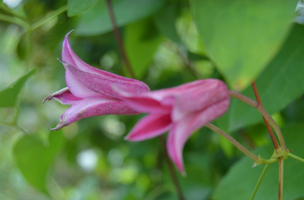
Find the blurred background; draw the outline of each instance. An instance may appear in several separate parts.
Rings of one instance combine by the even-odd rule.
[[[52,199],[85,200],[135,200],[164,200],[177,199],[160,144],[157,138],[139,142],[126,142],[123,138],[143,115],[129,116],[99,116],[80,120],[59,131],[50,132],[49,129],[55,127],[62,113],[69,107],[52,100],[42,105],[42,100],[50,94],[66,86],[64,76],[65,71],[62,65],[56,58],[61,58],[62,44],[65,34],[74,29],[69,40],[73,49],[82,60],[94,67],[124,76],[129,76],[122,59],[114,36],[104,0],[77,1],[47,0],[2,0],[0,4],[0,145],[0,200],[47,200]],[[254,99],[250,87],[244,90],[248,85],[235,86],[222,66],[224,61],[212,54],[213,46],[204,42],[199,33],[206,31],[206,27],[195,24],[201,18],[191,6],[196,5],[198,1],[179,0],[118,0],[113,2],[114,10],[128,56],[137,78],[147,83],[152,90],[175,86],[198,79],[217,78],[227,82],[231,89],[242,90]],[[234,163],[241,158],[242,154],[223,139],[208,129],[202,128],[193,134],[186,144],[183,152],[187,175],[183,177],[177,172],[178,177],[185,197],[190,200],[211,199],[215,188]],[[262,63],[280,62],[276,55],[286,51],[295,56],[292,61],[294,69],[292,77],[304,68],[301,56],[303,48],[303,25],[290,23],[297,17],[297,22],[301,23],[301,13],[295,13],[297,3],[293,2],[288,16],[288,25],[280,27],[280,33],[268,56],[261,59],[260,67],[248,77],[242,79],[247,81],[260,75],[264,69],[281,70],[274,64],[269,66]],[[280,126],[293,122],[304,122],[303,80],[300,84],[296,77],[285,91],[279,83],[282,79],[278,78],[275,83],[283,92],[279,95],[285,95],[294,84],[300,88],[275,108],[270,108],[270,112]],[[254,113],[258,116],[251,123],[241,122],[233,128],[224,129],[250,150],[272,143],[258,113]],[[258,88],[269,98],[264,108],[281,98],[267,92],[262,84],[270,85],[275,82],[262,82]],[[227,52],[240,52],[237,46],[230,45]],[[219,126],[227,120],[226,115],[216,122]],[[215,46],[223,48],[224,42],[220,41]],[[254,40],[250,43],[260,44],[256,38],[249,36]],[[245,69],[254,69],[243,61]],[[238,31],[232,33],[237,38]],[[283,55],[278,58],[287,60]],[[296,53],[289,49],[297,49]],[[276,23],[282,22],[278,18]]]

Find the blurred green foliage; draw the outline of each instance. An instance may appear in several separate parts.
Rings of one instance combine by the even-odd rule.
[[[68,107],[52,101],[42,105],[41,101],[48,95],[61,88],[66,87],[64,79],[64,67],[55,59],[61,56],[61,46],[65,34],[75,28],[70,38],[71,46],[80,58],[92,66],[121,75],[128,76],[114,36],[105,0],[80,1],[76,0],[24,0],[14,7],[7,0],[0,4],[0,166],[0,200],[47,200],[52,199],[83,200],[118,200],[169,200],[177,198],[158,139],[136,142],[125,141],[123,138],[143,115],[129,116],[99,116],[81,120],[57,132],[47,130],[55,126],[60,116]],[[148,84],[152,90],[175,86],[201,78],[215,78],[222,79],[233,89],[237,89],[250,98],[255,98],[248,84],[255,77],[265,109],[276,116],[286,138],[287,146],[303,156],[303,125],[289,125],[304,120],[304,96],[303,67],[304,25],[292,23],[295,14],[296,1],[253,1],[233,0],[229,1],[193,0],[113,0],[114,13],[130,60],[137,78]],[[194,133],[185,146],[184,155],[187,177],[177,176],[187,200],[217,199],[243,199],[250,196],[262,166],[252,169],[252,162],[245,157],[229,143],[209,130],[202,128]],[[249,149],[257,148],[256,153],[268,155],[272,152],[269,138],[259,113],[247,106],[233,100],[228,112],[215,123]],[[303,197],[303,163],[292,161],[286,168],[286,187],[284,199],[295,199]],[[275,199],[277,192],[277,169],[270,168],[256,200]]]

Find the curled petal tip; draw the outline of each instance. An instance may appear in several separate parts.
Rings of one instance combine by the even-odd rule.
[[[187,175],[185,171],[184,170],[180,172],[183,177],[185,178]]]
[[[42,103],[44,104],[46,101],[50,101],[51,100],[56,96],[68,91],[70,90],[68,89],[70,88],[66,87],[62,89],[49,95],[44,99],[43,99]]]
[[[44,105],[45,101],[50,101],[52,98],[52,94],[48,96],[44,99],[43,98],[42,102]]]
[[[129,141],[129,136],[128,135],[124,137],[124,139],[125,141]]]
[[[71,30],[71,31],[66,34],[66,36],[69,36],[73,31],[74,33],[74,29]]]
[[[56,59],[59,61],[64,65],[66,65],[68,64],[59,58]]]
[[[57,124],[58,125],[54,128],[48,129],[51,131],[57,131],[64,127],[68,125],[68,123],[62,120]]]

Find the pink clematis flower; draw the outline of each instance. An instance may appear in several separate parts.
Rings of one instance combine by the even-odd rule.
[[[65,79],[67,87],[60,90],[46,97],[43,101],[54,99],[63,104],[73,105],[69,109],[65,111],[56,127],[50,130],[59,130],[59,129],[83,118],[94,116],[111,114],[122,115],[127,115],[138,114],[138,112],[129,107],[120,98],[120,96],[113,88],[125,91],[131,94],[135,94],[148,91],[150,90],[146,84],[140,81],[120,76],[95,68],[87,64],[76,55],[70,46],[68,39],[71,32],[66,35],[63,43],[62,56],[62,62],[65,68]]]
[[[192,133],[209,122],[219,117],[225,113],[229,107],[230,99],[228,89],[226,85],[222,81],[214,79],[208,79],[204,80],[200,80],[185,84],[177,87],[155,91],[145,92],[138,94],[133,94],[117,89],[125,103],[138,112],[148,113],[150,114],[140,120],[126,137],[127,140],[136,141],[144,140],[158,136],[169,130],[167,142],[167,149],[170,157],[180,172],[184,174],[184,167],[182,155],[182,151],[185,143]]]

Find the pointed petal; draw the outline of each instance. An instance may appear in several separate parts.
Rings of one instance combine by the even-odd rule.
[[[182,151],[185,143],[194,131],[198,129],[207,123],[219,117],[226,112],[229,106],[229,100],[226,99],[205,109],[201,111],[189,114],[177,122],[174,122],[172,127],[169,133],[167,141],[167,145],[168,153],[170,157],[175,164],[179,171],[182,173],[184,172],[184,167],[182,155]]]
[[[63,44],[62,55],[62,59],[63,61],[72,65],[77,69],[97,75],[99,75],[100,79],[104,79],[102,80],[106,82],[99,83],[105,85],[109,84],[113,84],[120,88],[124,88],[128,91],[132,93],[136,93],[144,91],[148,91],[150,90],[148,86],[144,83],[140,81],[137,80],[124,77],[108,72],[95,68],[89,65],[83,61],[75,54],[70,45],[68,41],[68,38],[72,31],[65,36],[65,38]],[[116,95],[111,95],[114,96]]]
[[[61,103],[62,104],[67,105],[71,105],[77,102],[82,99],[75,96],[69,91],[68,87],[66,87],[46,97],[43,101],[43,104],[45,101],[49,101],[53,99]]]
[[[114,79],[110,77],[98,74],[82,71],[71,65],[68,65],[66,69],[68,75],[75,78],[71,80],[67,78],[70,84],[71,82],[75,83],[80,84],[84,87],[82,89],[86,88],[92,92],[103,95],[107,97],[114,98],[118,98],[119,96],[116,90],[112,88],[114,87],[127,92],[133,94],[149,91],[149,89],[147,85],[142,82],[135,80],[130,81],[126,81],[121,79]],[[73,87],[72,89],[69,84],[68,86],[74,95]],[[74,94],[77,96],[79,95]]]
[[[107,100],[96,98],[88,98],[79,101],[71,106],[61,117],[60,121],[55,128],[51,129],[52,130],[57,130],[61,129],[61,128],[81,119],[93,116],[106,115],[112,114],[121,115],[129,115],[138,114],[137,112],[133,110],[124,103],[122,101],[114,100]]]
[[[128,140],[135,141],[139,141],[149,139],[160,135],[167,131],[171,126],[171,122],[170,115],[168,114],[164,115],[152,114],[141,119],[136,125],[131,132],[127,135],[125,139]]]

